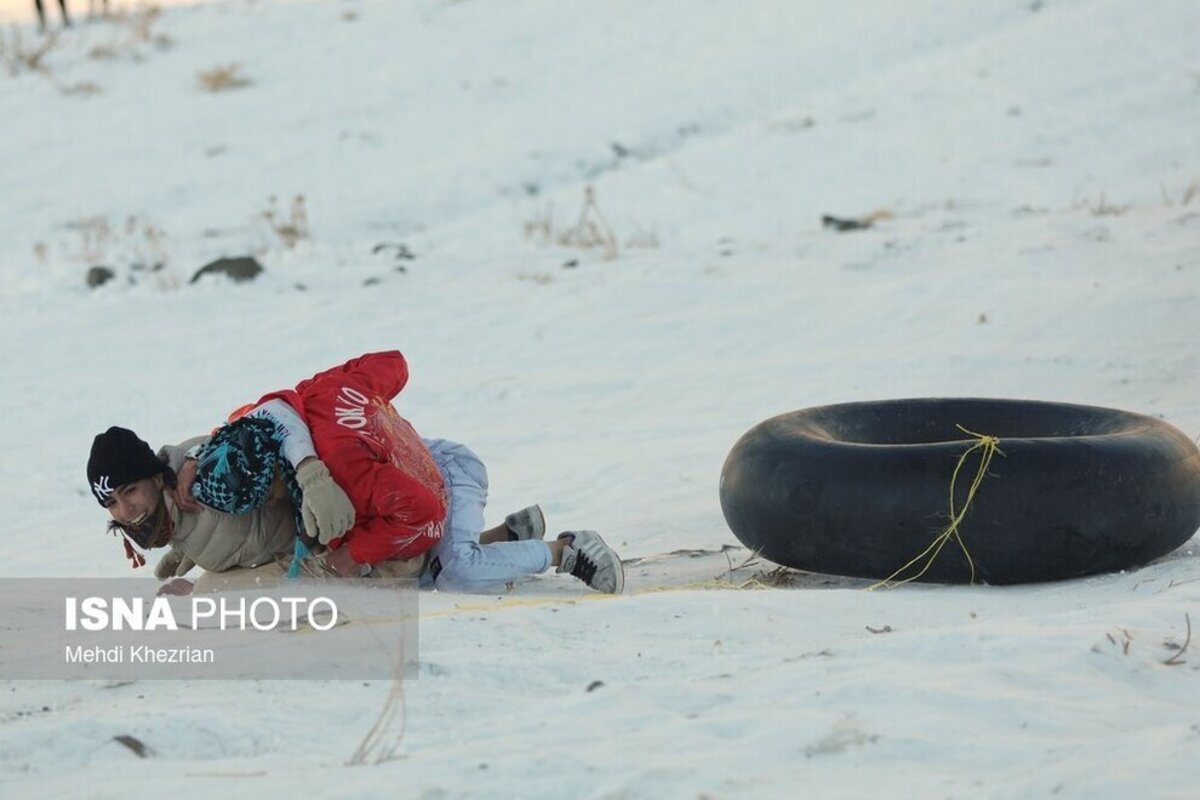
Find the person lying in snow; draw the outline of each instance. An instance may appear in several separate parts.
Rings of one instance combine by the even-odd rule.
[[[195,586],[198,591],[241,587],[282,578],[283,574],[419,576],[421,585],[460,591],[490,591],[518,577],[542,572],[552,565],[600,591],[619,593],[624,585],[621,561],[594,531],[565,532],[552,542],[544,542],[545,522],[537,505],[509,515],[504,525],[482,531],[488,481],[483,463],[467,447],[450,441],[421,439],[389,403],[407,381],[407,366],[400,352],[372,353],[312,377],[292,390],[270,394],[212,435],[161,449],[157,455],[131,431],[116,427],[96,437],[88,464],[88,477],[95,499],[111,513],[110,528],[124,535],[127,556],[138,566],[145,560],[134,548],[172,547],[154,571],[160,579],[184,575],[196,564],[207,570]],[[186,591],[185,582],[173,582],[166,591]]]

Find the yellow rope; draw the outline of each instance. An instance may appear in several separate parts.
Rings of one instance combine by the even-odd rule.
[[[572,596],[562,595],[515,595],[477,602],[455,603],[452,607],[413,615],[407,614],[356,618],[345,623],[356,625],[378,625],[393,624],[410,620],[426,620],[472,613],[494,612],[508,609],[560,605],[575,605],[586,602],[619,600],[626,597],[657,593],[708,590],[742,591],[775,588],[753,576],[741,582],[719,577],[676,585],[650,586],[619,594],[590,593]],[[294,632],[300,634],[314,633],[314,629],[306,626]]]
[[[971,431],[960,425],[955,425],[959,430],[976,438],[976,442],[962,454],[953,472],[949,493],[949,510],[950,522],[923,551],[883,580],[868,587],[869,592],[881,588],[894,588],[922,577],[932,565],[947,542],[953,538],[966,556],[970,570],[970,583],[974,583],[975,569],[973,560],[960,535],[959,527],[966,515],[996,453],[1005,455],[999,448],[1000,438]],[[971,453],[980,451],[980,463],[961,510],[956,510],[955,489],[959,474]],[[892,583],[899,576],[923,561],[923,565],[915,574]]]

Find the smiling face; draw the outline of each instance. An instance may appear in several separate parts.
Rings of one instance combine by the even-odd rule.
[[[115,524],[124,530],[141,546],[147,548],[163,546],[166,542],[158,540],[163,538],[161,534],[168,529],[166,507],[164,500],[164,481],[161,475],[126,483],[114,490],[105,506]]]

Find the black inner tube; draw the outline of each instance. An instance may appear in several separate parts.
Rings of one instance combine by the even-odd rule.
[[[1161,420],[1115,409],[1031,401],[975,399],[913,399],[819,407],[781,415],[752,428],[733,448],[722,471],[721,504],[730,527],[742,542],[778,563],[805,570],[880,579],[888,577],[929,545],[949,522],[949,489],[954,469],[977,439],[959,428],[999,438],[1002,455],[995,458],[959,530],[971,560],[955,545],[946,547],[920,580],[958,583],[970,581],[973,560],[976,580],[999,584],[1062,579],[1130,567],[1163,555],[1189,539],[1200,525],[1200,451],[1186,435]],[[960,510],[978,463],[975,453],[964,462],[954,498]]]
[[[1106,435],[1138,431],[1154,420],[1123,411],[1062,404],[983,401],[908,400],[883,403],[865,403],[823,407],[778,418],[782,424],[794,423],[808,435],[849,444],[907,445],[968,441],[972,438],[958,426],[1003,439],[1046,439]]]

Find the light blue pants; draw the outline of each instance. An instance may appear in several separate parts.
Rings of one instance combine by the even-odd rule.
[[[550,565],[551,557],[549,546],[541,540],[479,544],[479,537],[484,528],[483,510],[486,504],[488,485],[486,468],[476,454],[464,445],[441,439],[424,440],[440,470],[450,498],[442,540],[431,549],[430,563],[420,577],[421,587],[435,586],[438,590],[464,592],[488,592],[502,589],[505,583],[520,577],[544,572]]]

